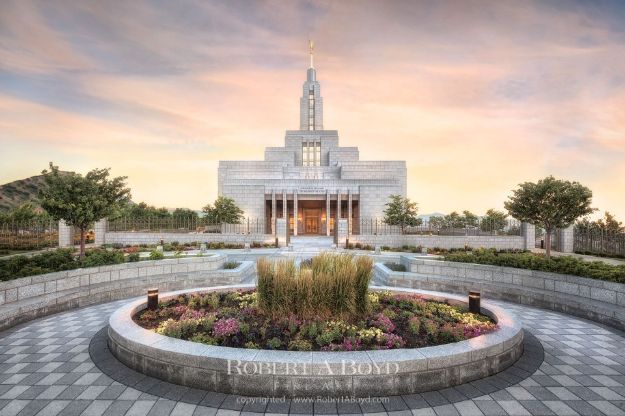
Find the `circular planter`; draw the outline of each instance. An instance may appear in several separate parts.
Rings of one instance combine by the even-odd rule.
[[[140,299],[122,307],[113,313],[109,320],[108,343],[112,354],[126,365],[137,371],[170,382],[195,388],[242,395],[288,397],[311,396],[346,396],[361,397],[415,393],[449,387],[492,375],[510,366],[521,356],[523,347],[523,332],[520,324],[510,312],[489,303],[482,303],[482,312],[495,320],[499,326],[496,331],[464,341],[438,346],[421,348],[346,352],[318,352],[259,350],[213,346],[167,337],[140,327],[131,318],[146,307],[146,300]],[[446,301],[452,304],[467,304],[462,297],[437,292],[383,287],[371,287],[399,292],[417,293],[428,299]],[[167,293],[160,298],[164,300],[185,293],[218,291],[255,288],[254,284],[193,289]]]

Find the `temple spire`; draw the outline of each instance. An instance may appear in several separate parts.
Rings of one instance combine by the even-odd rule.
[[[313,60],[314,50],[314,42],[311,40],[309,40],[309,46],[310,64],[310,68],[314,68]]]

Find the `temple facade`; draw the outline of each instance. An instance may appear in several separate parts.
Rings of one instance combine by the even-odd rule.
[[[359,234],[359,219],[368,220],[381,217],[391,194],[406,195],[406,178],[407,174],[405,161],[360,161],[358,147],[340,147],[337,130],[324,130],[323,119],[323,101],[317,76],[311,48],[310,61],[300,100],[300,121],[299,130],[286,130],[284,146],[266,148],[263,161],[220,161],[218,172],[218,194],[232,198],[249,218],[265,220],[267,234],[275,231],[276,218],[285,218],[291,235],[330,235],[337,218],[348,219],[349,234]]]

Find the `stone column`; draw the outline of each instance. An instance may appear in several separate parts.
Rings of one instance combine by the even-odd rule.
[[[69,226],[61,219],[58,224],[58,245],[60,248],[67,247],[73,247],[73,227]]]
[[[341,218],[341,192],[339,189],[337,192],[337,208],[336,221],[340,220]]]
[[[282,217],[285,221],[285,228],[284,233],[286,240],[285,246],[289,244],[288,234],[289,232],[289,223],[288,212],[287,199],[287,195],[286,190],[283,190],[282,197],[283,202]]]
[[[330,199],[330,195],[329,191],[326,191],[326,235],[329,236],[331,232],[330,227],[330,218],[331,214]]]
[[[275,227],[276,219],[276,195],[275,190],[272,190],[272,197],[271,226],[272,233],[275,237],[277,231],[276,231]]]
[[[573,225],[569,227],[564,229],[559,229],[558,231],[557,251],[564,253],[574,253],[574,227]]]
[[[521,225],[521,235],[523,238],[523,250],[531,250],[535,248],[535,241],[536,237],[535,232],[535,225],[524,222]]]
[[[347,219],[339,219],[337,224],[338,230],[337,247],[340,247],[345,248],[346,239],[348,238],[348,223]]]
[[[352,233],[352,192],[350,189],[348,192],[348,231],[347,233],[349,237]]]
[[[107,222],[106,218],[101,219],[101,220],[96,222],[94,226],[95,238],[95,245],[97,246],[101,246],[106,243]]]
[[[288,226],[285,218],[278,218],[276,221],[276,237],[278,241],[278,246],[281,247],[285,247],[287,244],[287,234]]]
[[[293,206],[294,224],[294,228],[293,235],[296,236],[298,235],[298,201],[297,192],[298,191],[294,190],[293,195]]]

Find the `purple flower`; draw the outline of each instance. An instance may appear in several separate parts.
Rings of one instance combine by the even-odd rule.
[[[405,342],[402,337],[395,334],[390,334],[386,333],[388,334],[383,334],[384,347],[387,349],[396,348],[400,348],[404,346]]]
[[[234,318],[230,318],[226,319],[221,319],[215,322],[213,328],[213,334],[218,337],[224,337],[234,335],[238,333],[240,329],[238,320]]]
[[[372,325],[380,329],[384,332],[390,333],[394,331],[396,327],[394,323],[386,316],[380,313],[376,317],[372,322]]]

